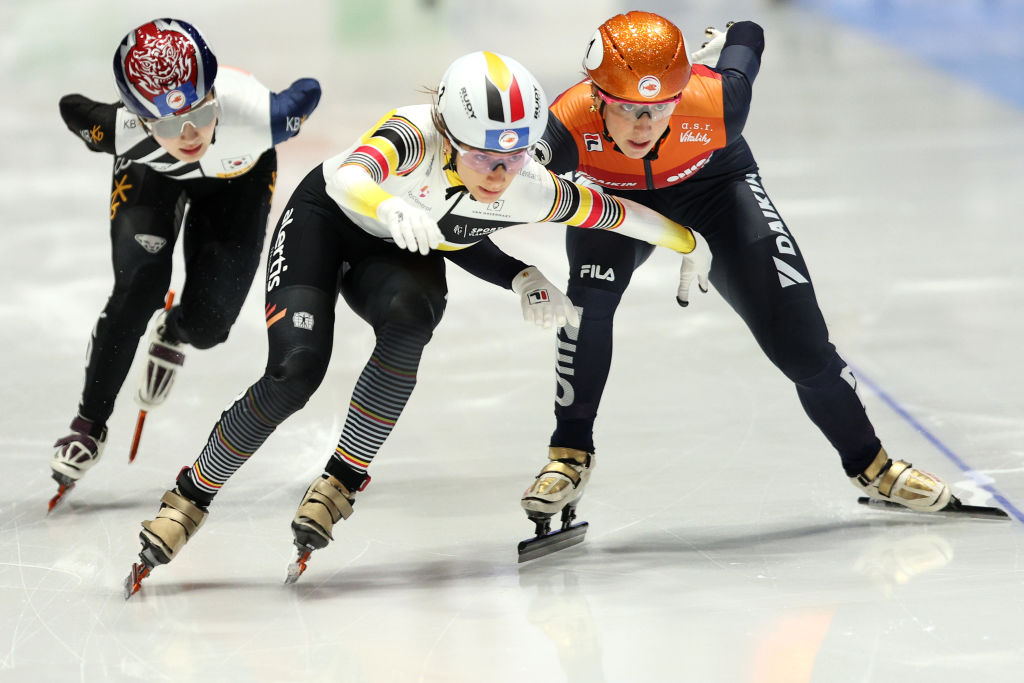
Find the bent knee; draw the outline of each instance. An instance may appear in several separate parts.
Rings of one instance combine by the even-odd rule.
[[[117,271],[113,290],[108,303],[108,310],[120,311],[124,310],[152,312],[163,306],[167,289],[169,285],[171,272],[169,267],[161,263],[148,263],[138,265],[126,270]]]
[[[267,367],[266,376],[272,380],[273,390],[280,400],[288,406],[290,413],[303,407],[320,385],[326,373],[329,360],[325,355],[309,347],[300,347],[290,351],[281,362]]]
[[[184,335],[188,343],[195,348],[201,350],[208,349],[223,343],[229,338],[230,326],[203,326],[184,331]]]
[[[402,290],[392,295],[383,310],[382,316],[375,326],[393,325],[415,330],[429,338],[443,316],[445,305],[444,298],[431,296],[425,292]]]

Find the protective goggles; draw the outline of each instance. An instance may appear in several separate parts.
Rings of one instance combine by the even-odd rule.
[[[598,89],[598,95],[605,104],[606,109],[625,118],[634,118],[638,119],[645,113],[649,115],[652,122],[669,117],[674,111],[675,106],[681,99],[681,93],[672,99],[649,103],[645,103],[615,98],[603,91]]]
[[[495,170],[500,166],[504,166],[507,172],[513,174],[518,173],[526,163],[530,156],[530,147],[506,153],[496,152],[474,148],[468,149],[463,148],[453,139],[449,137],[450,142],[455,150],[459,153],[464,164],[473,170],[482,173],[489,173]]]
[[[165,138],[178,138],[183,132],[186,124],[191,124],[197,129],[210,125],[216,119],[220,112],[218,103],[216,99],[212,99],[207,102],[186,112],[167,117],[155,119],[142,118],[142,122],[153,134]]]

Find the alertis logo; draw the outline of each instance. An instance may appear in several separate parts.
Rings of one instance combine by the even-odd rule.
[[[271,291],[280,284],[281,277],[288,268],[284,252],[286,237],[286,228],[293,220],[292,216],[294,209],[289,208],[282,217],[275,241],[271,248],[268,260],[268,269],[267,292]]]

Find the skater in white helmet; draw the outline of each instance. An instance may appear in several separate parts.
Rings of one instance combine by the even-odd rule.
[[[403,106],[388,113],[352,146],[313,169],[299,185],[284,210],[269,249],[266,290],[269,355],[265,374],[225,411],[197,460],[178,475],[175,490],[166,492],[155,520],[143,522],[141,558],[125,586],[129,596],[152,566],[170,561],[200,526],[217,491],[287,417],[302,407],[322,381],[330,358],[335,324],[334,310],[339,289],[349,306],[374,329],[377,344],[355,385],[343,430],[323,474],[310,483],[291,524],[300,558],[290,575],[297,578],[310,551],[327,546],[338,520],[349,516],[357,493],[369,482],[368,468],[394,426],[414,389],[420,357],[444,311],[446,300],[445,258],[465,264],[472,273],[519,295],[525,319],[547,327],[578,322],[572,304],[537,269],[500,252],[486,235],[509,226],[544,222],[615,231],[686,254],[679,285],[688,289],[694,278],[703,283],[710,265],[706,245],[699,235],[646,209],[555,177],[530,156],[547,122],[547,100],[537,80],[516,60],[491,52],[474,52],[454,61],[440,82],[432,105]]]

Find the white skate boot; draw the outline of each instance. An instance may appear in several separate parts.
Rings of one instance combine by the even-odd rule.
[[[177,370],[184,364],[185,356],[183,351],[184,345],[166,338],[166,320],[169,310],[163,310],[158,315],[147,342],[147,361],[135,396],[136,402],[142,410],[148,410],[162,404],[167,397],[173,384]]]
[[[856,477],[851,477],[850,481],[859,489],[875,500],[897,503],[918,512],[935,512],[947,507],[952,497],[950,487],[937,476],[915,468],[910,463],[900,460],[894,461],[889,458],[883,447],[874,460],[862,474]]]
[[[61,486],[69,488],[83,476],[85,472],[99,460],[106,442],[107,432],[105,427],[99,437],[90,436],[90,432],[94,422],[78,416],[72,422],[70,426],[72,433],[56,441],[54,445],[55,451],[51,459],[52,478]]]
[[[545,465],[521,498],[521,505],[528,514],[535,513],[551,515],[560,511],[567,505],[574,503],[581,497],[595,464],[595,454],[576,449],[557,447],[549,447],[549,463]]]
[[[521,499],[521,504],[530,520],[535,524],[535,537],[518,543],[519,562],[535,559],[582,542],[588,527],[588,522],[574,523],[576,506],[582,495],[595,464],[595,453],[563,447],[549,447],[548,461]],[[551,522],[553,515],[560,511],[560,527],[552,531]]]
[[[126,600],[139,590],[142,579],[148,576],[155,566],[170,562],[187,542],[200,528],[208,515],[208,511],[200,507],[184,496],[175,488],[164,493],[161,499],[161,506],[155,518],[141,522],[143,528],[139,536],[143,546],[138,556],[141,561],[133,564],[131,571],[124,584],[124,594]]]
[[[334,524],[351,516],[356,492],[351,492],[334,476],[325,474],[318,477],[310,484],[299,506],[291,525],[299,555],[296,561],[288,567],[286,583],[294,583],[305,570],[307,561],[312,551],[326,547],[333,538],[332,533]]]

